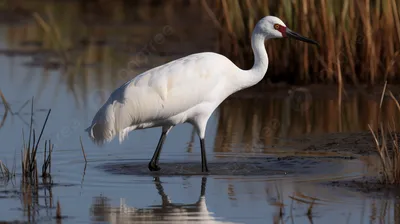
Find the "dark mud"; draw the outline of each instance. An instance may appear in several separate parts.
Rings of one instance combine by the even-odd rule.
[[[373,197],[383,198],[400,198],[400,187],[393,185],[388,185],[382,182],[382,180],[376,177],[368,177],[363,177],[350,180],[344,180],[332,181],[324,184],[326,184],[332,187],[339,188],[347,188],[347,189],[363,193]]]
[[[362,132],[358,133],[334,133],[293,140],[303,146],[295,151],[306,153],[336,153],[339,155],[350,155],[350,158],[358,158],[376,155],[376,159],[372,160],[376,163],[378,168],[380,163],[376,146],[372,134],[369,132]],[[355,191],[364,193],[372,196],[393,198],[394,197],[400,197],[400,188],[395,185],[389,185],[383,182],[381,178],[383,172],[379,170],[375,170],[370,173],[367,173],[363,176],[351,179],[341,180],[335,180],[330,182],[324,183],[332,187],[345,188]],[[392,152],[391,144],[388,144],[388,153]],[[395,134],[399,137],[399,133]],[[390,139],[389,135],[387,139]]]
[[[143,162],[139,163],[134,161],[121,163],[116,162],[99,165],[98,168],[112,174],[122,175],[183,176],[207,175],[224,176],[253,176],[276,177],[281,178],[285,176],[307,177],[308,176],[325,174],[328,178],[333,173],[337,173],[344,167],[339,161],[348,160],[356,160],[365,157],[377,155],[376,147],[371,133],[365,132],[358,133],[338,133],[326,134],[318,136],[309,136],[296,139],[292,139],[291,144],[296,146],[296,149],[287,156],[267,155],[257,156],[237,155],[213,161],[208,163],[210,172],[206,173],[201,172],[201,161],[182,162],[170,163],[172,162],[160,163],[161,170],[157,172],[150,172],[147,168],[147,163]],[[355,175],[351,177],[327,182],[322,181],[321,184],[328,185],[332,187],[345,188],[355,191],[378,196],[396,197],[400,197],[400,189],[395,186],[388,186],[379,179],[381,173],[373,171],[370,173]],[[379,159],[374,159],[375,163],[380,163]]]
[[[110,163],[97,166],[101,169],[112,174],[125,175],[145,175],[176,176],[189,175],[187,176],[198,175],[247,176],[273,176],[292,175],[296,176],[301,175],[322,174],[327,171],[334,172],[342,168],[338,160],[355,159],[350,157],[332,156],[327,157],[307,156],[259,156],[255,157],[243,156],[238,157],[222,159],[208,163],[209,172],[205,173],[201,172],[201,162],[193,161],[194,162],[160,163],[161,170],[156,172],[150,172],[147,167],[147,163],[128,162],[122,163]]]
[[[333,153],[337,153],[340,155],[351,155],[356,157],[359,156],[375,155],[377,152],[376,146],[372,134],[369,132],[360,132],[358,133],[333,133],[325,134],[317,136],[307,136],[291,140],[293,144],[298,145],[299,149],[295,151],[308,152],[316,152]],[[399,134],[396,135],[400,136]]]

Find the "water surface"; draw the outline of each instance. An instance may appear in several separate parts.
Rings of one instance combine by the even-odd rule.
[[[138,6],[127,13],[123,5],[116,4],[117,12],[126,12],[122,17],[86,8],[73,1],[53,3],[33,1],[37,4],[26,5],[15,20],[15,13],[4,10],[4,15],[14,15],[1,23],[0,32],[0,88],[11,107],[5,118],[4,104],[0,104],[0,143],[0,158],[11,168],[16,157],[17,178],[13,182],[3,183],[0,190],[0,221],[27,220],[49,223],[55,222],[57,200],[61,204],[62,223],[119,223],[195,221],[218,223],[277,223],[281,221],[297,223],[336,223],[393,222],[397,220],[398,200],[390,198],[375,198],[362,193],[329,185],[329,181],[363,176],[370,171],[370,161],[379,161],[374,157],[363,159],[345,159],[342,154],[302,154],[307,142],[317,136],[332,133],[354,133],[368,131],[368,123],[376,124],[380,98],[351,93],[346,97],[339,111],[335,90],[321,94],[305,91],[284,89],[242,93],[228,99],[217,109],[209,121],[207,129],[206,148],[211,170],[210,176],[200,173],[200,145],[192,127],[186,124],[175,127],[168,136],[160,159],[161,173],[149,173],[146,165],[153,154],[161,129],[150,129],[132,132],[122,144],[115,140],[101,147],[94,145],[83,131],[90,123],[93,116],[114,88],[145,70],[191,53],[202,51],[215,51],[217,44],[217,32],[208,17],[198,10],[198,5],[183,6],[178,3],[154,6]],[[36,191],[20,184],[20,152],[23,144],[22,131],[28,136],[32,96],[34,101],[34,126],[38,132],[44,121],[48,108],[52,110],[42,140],[50,139],[55,146],[52,167],[52,186],[43,185]],[[46,36],[40,23],[25,12],[36,12],[49,18],[49,23],[61,33],[62,39]],[[394,102],[384,100],[385,117],[398,119]],[[80,66],[62,70],[63,56]],[[88,162],[85,166],[79,140],[81,136]],[[38,157],[42,159],[43,147],[41,143]],[[307,215],[310,205],[314,201],[312,213]]]

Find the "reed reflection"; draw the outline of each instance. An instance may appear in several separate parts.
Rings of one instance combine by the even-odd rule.
[[[38,92],[35,96],[39,98],[42,91],[49,85],[66,88],[74,97],[78,108],[84,106],[90,101],[97,90],[105,90],[102,96],[103,101],[113,89],[144,71],[182,56],[197,51],[207,51],[213,48],[214,42],[203,39],[211,39],[216,34],[210,31],[214,27],[205,25],[202,29],[191,29],[194,24],[203,24],[209,18],[198,9],[199,4],[192,1],[130,1],[118,0],[110,4],[103,1],[96,3],[69,1],[44,1],[36,0],[27,2],[14,2],[0,6],[0,16],[17,18],[18,24],[6,20],[0,22],[8,28],[3,31],[5,48],[0,49],[0,54],[10,58],[10,80],[14,79],[14,67],[22,65],[28,68],[25,82],[29,82],[34,72],[41,72],[41,80]],[[15,63],[15,56],[27,58],[21,63]],[[59,80],[51,81],[54,75],[58,76]]]
[[[217,152],[230,152],[238,148],[247,152],[254,152],[255,148],[260,148],[265,152],[267,148],[273,145],[284,145],[289,143],[291,139],[307,136],[316,136],[328,133],[338,133],[369,132],[368,124],[377,129],[379,123],[390,124],[393,126],[393,122],[400,122],[400,116],[395,103],[393,100],[385,98],[380,112],[380,103],[379,94],[377,97],[358,93],[349,94],[344,100],[339,103],[337,99],[329,95],[330,92],[322,93],[296,93],[301,95],[299,97],[289,93],[283,93],[279,90],[275,92],[268,92],[262,97],[233,97],[229,98],[219,107],[217,131],[214,149]]]
[[[130,207],[125,203],[125,199],[121,199],[120,206],[118,207],[110,207],[109,200],[107,197],[95,197],[92,206],[92,216],[96,222],[125,223],[145,223],[159,221],[163,221],[163,223],[175,223],[179,221],[199,221],[202,223],[231,223],[229,222],[220,221],[212,215],[214,214],[208,210],[205,197],[207,177],[202,177],[201,182],[201,189],[199,199],[194,203],[189,204],[173,203],[165,192],[159,177],[155,177],[154,183],[159,195],[160,195],[162,202],[160,205],[154,205],[147,208],[140,208]]]

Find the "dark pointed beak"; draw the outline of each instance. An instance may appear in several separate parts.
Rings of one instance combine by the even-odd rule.
[[[319,47],[320,47],[319,43],[315,41],[305,37],[293,31],[288,28],[286,28],[286,36],[292,38],[305,42],[315,44]]]

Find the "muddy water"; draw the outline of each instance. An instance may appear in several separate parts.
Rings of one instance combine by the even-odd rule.
[[[339,112],[335,90],[324,87],[292,90],[285,88],[240,93],[229,99],[218,108],[208,123],[206,147],[211,173],[206,176],[201,174],[199,143],[190,125],[182,125],[175,128],[169,135],[161,155],[161,172],[151,174],[146,167],[159,138],[160,129],[151,129],[134,132],[121,144],[116,140],[101,147],[94,145],[82,130],[90,124],[93,115],[111,91],[122,83],[149,68],[190,53],[216,49],[215,32],[209,20],[197,10],[197,5],[182,6],[177,3],[158,6],[139,6],[127,9],[119,0],[112,8],[89,5],[82,6],[74,1],[55,3],[32,1],[32,5],[21,5],[18,12],[5,10],[0,30],[0,65],[2,69],[0,76],[0,87],[11,108],[7,113],[0,103],[0,158],[11,168],[16,157],[16,177],[10,181],[2,180],[0,184],[0,221],[33,221],[47,223],[55,223],[57,201],[61,208],[62,223],[175,223],[179,221],[221,223],[276,223],[280,222],[313,223],[337,223],[394,222],[398,220],[398,200],[390,197],[376,197],[347,188],[332,186],[332,181],[361,177],[376,172],[378,160],[375,155],[359,152],[372,146],[358,136],[368,130],[368,124],[377,125],[379,94],[369,95],[349,91],[345,96]],[[39,132],[48,109],[52,109],[43,137],[44,141],[50,139],[55,146],[52,158],[52,184],[42,183],[37,189],[21,184],[20,151],[22,147],[22,131],[28,136],[32,98],[34,97],[34,126]],[[39,23],[26,13],[36,11],[54,19],[48,22],[62,34],[60,39],[45,35]],[[399,118],[394,103],[385,99],[383,113],[388,120]],[[61,67],[64,57],[81,66],[64,71]],[[79,140],[80,136],[89,162],[85,165]],[[43,158],[43,143],[39,147],[38,158]],[[123,16],[113,15],[124,10]],[[202,26],[198,30],[192,26]]]

